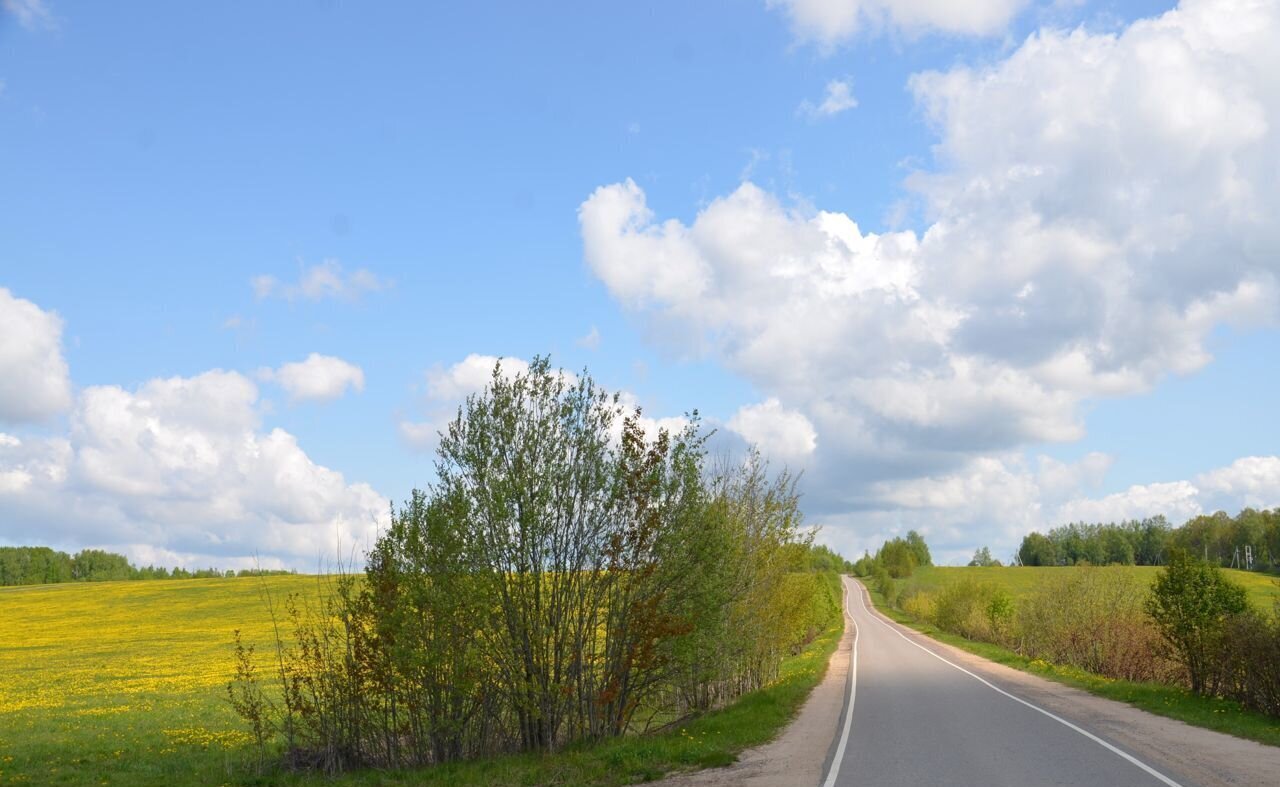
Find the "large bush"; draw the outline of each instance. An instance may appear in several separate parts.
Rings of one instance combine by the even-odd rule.
[[[1215,693],[1218,674],[1215,664],[1224,644],[1227,622],[1233,616],[1244,612],[1248,607],[1245,589],[1228,581],[1217,567],[1200,561],[1182,549],[1172,549],[1170,553],[1168,564],[1156,577],[1146,608],[1168,647],[1169,653],[1183,665],[1192,690],[1197,693]]]
[[[229,694],[258,737],[282,734],[291,764],[334,771],[365,765],[394,767],[437,763],[507,751],[548,751],[576,742],[620,736],[687,713],[711,708],[777,679],[779,662],[836,619],[839,607],[830,586],[802,570],[831,556],[809,554],[811,535],[802,529],[795,482],[787,473],[772,474],[758,454],[717,470],[706,468],[696,419],[681,433],[645,433],[638,412],[626,412],[586,376],[566,376],[538,358],[526,373],[510,376],[497,367],[484,394],[470,397],[439,443],[436,488],[414,494],[370,552],[364,577],[345,578],[322,609],[308,611],[286,604],[289,634],[278,643],[275,662],[284,701],[276,714],[264,700],[255,661],[244,650]]]
[[[932,617],[928,620],[941,629],[970,639],[1002,643],[1006,641],[1010,633],[1014,608],[1012,599],[1004,589],[991,583],[985,583],[966,578],[943,587],[931,596]],[[915,601],[917,607],[925,605],[920,601]]]
[[[1218,682],[1222,693],[1245,706],[1272,716],[1280,717],[1280,614],[1270,618],[1253,609],[1230,618],[1226,623],[1218,665]]]

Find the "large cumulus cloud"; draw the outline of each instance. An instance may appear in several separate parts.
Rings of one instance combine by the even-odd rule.
[[[0,423],[22,423],[45,420],[66,410],[71,402],[71,389],[67,364],[62,353],[62,320],[56,313],[42,309],[33,302],[16,296],[7,289],[0,286]]]
[[[1010,542],[995,517],[1019,532],[1072,509],[1045,506],[1021,452],[1030,444],[1079,439],[1084,433],[1080,405],[1093,397],[1142,394],[1169,375],[1194,373],[1211,360],[1205,340],[1219,325],[1273,326],[1280,311],[1280,287],[1280,87],[1280,5],[1258,0],[1187,0],[1176,9],[1113,33],[1043,29],[996,63],[914,76],[908,85],[938,136],[934,166],[908,180],[925,218],[914,231],[871,233],[846,214],[793,207],[749,182],[709,204],[689,223],[653,215],[640,188],[630,180],[597,188],[579,211],[586,262],[619,301],[748,378],[762,393],[815,426],[813,500],[834,522],[949,522]],[[1196,510],[1173,488],[1149,496],[1150,507],[1167,506],[1172,514]],[[962,489],[969,488],[946,516],[921,490]],[[1026,506],[1001,512],[984,510],[979,487]]]

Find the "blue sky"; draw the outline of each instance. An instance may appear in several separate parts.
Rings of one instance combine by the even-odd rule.
[[[1269,3],[1053,3],[971,0],[943,12],[910,0],[600,4],[229,3],[132,5],[6,0],[0,23],[0,310],[9,309],[0,405],[0,542],[114,546],[140,559],[232,565],[252,555],[303,566],[337,531],[358,542],[371,511],[431,480],[430,430],[466,390],[466,358],[542,354],[629,393],[655,418],[699,408],[733,450],[752,442],[806,474],[807,512],[827,541],[851,553],[911,526],[924,530],[950,560],[986,543],[1007,554],[1025,531],[1077,516],[1108,518],[1280,503],[1280,426],[1269,395],[1277,386],[1276,231],[1258,217],[1275,214],[1280,100],[1265,52],[1204,23],[1236,17],[1265,32],[1277,17]],[[298,395],[283,368],[318,353],[347,365],[296,369],[321,376],[322,394]],[[842,216],[893,245],[862,254],[822,216]],[[248,479],[296,465],[306,469],[240,494]],[[1227,96],[1218,116],[1162,110],[1204,105],[1205,96]],[[1112,75],[1094,90],[1072,58]],[[785,294],[758,283],[763,271],[785,282]],[[1119,212],[1098,204],[1124,192]]]

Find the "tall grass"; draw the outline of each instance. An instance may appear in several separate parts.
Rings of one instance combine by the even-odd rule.
[[[1027,659],[1078,669],[1108,679],[1192,688],[1186,664],[1178,659],[1147,610],[1151,580],[1160,569],[1082,566],[1066,568],[1004,568],[924,569],[905,582],[883,577],[872,580],[885,603],[917,620],[964,639],[1003,646]],[[1225,636],[1213,638],[1214,650],[1209,654],[1207,691],[1270,715],[1280,715],[1280,619],[1254,607],[1250,612],[1227,620]],[[1254,582],[1252,597],[1268,599],[1275,587],[1263,588]],[[1228,580],[1255,575],[1230,571]]]

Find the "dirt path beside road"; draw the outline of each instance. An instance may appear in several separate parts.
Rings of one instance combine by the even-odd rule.
[[[672,776],[657,783],[666,787],[793,787],[797,785],[819,785],[823,779],[826,759],[833,740],[842,723],[855,629],[850,616],[847,593],[845,603],[845,630],[829,662],[825,678],[812,692],[793,721],[775,741],[744,751],[733,765]]]

